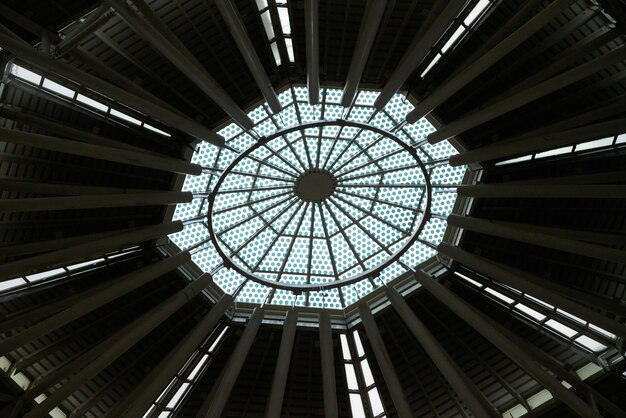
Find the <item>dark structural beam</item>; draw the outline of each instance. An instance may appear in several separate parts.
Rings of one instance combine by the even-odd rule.
[[[319,4],[318,0],[305,0],[305,24],[306,46],[307,85],[309,96],[309,103],[312,105],[319,103],[320,87],[319,49]]]

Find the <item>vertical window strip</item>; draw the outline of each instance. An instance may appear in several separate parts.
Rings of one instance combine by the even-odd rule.
[[[210,365],[215,351],[217,351],[229,329],[229,326],[218,326],[198,349],[193,353],[180,370],[174,377],[157,398],[153,404],[143,416],[143,418],[163,418],[174,416],[177,411],[184,402],[186,397],[201,378]]]
[[[274,59],[277,67],[283,64],[278,43],[278,37],[277,29],[280,29],[280,34],[283,38],[289,62],[291,63],[295,62],[295,55],[292,34],[292,30],[288,0],[275,0],[275,16],[278,20],[277,25],[274,27],[274,21],[272,17],[272,11],[270,3],[266,0],[256,0],[257,8],[260,14],[261,21],[271,48]]]
[[[344,370],[347,378],[349,400],[353,418],[381,418],[385,416],[385,410],[375,381],[358,332],[356,330],[345,334],[340,334],[342,352],[344,361]]]
[[[477,23],[480,19],[487,11],[491,7],[495,4],[496,0],[478,0],[471,10],[466,14],[467,10],[464,9],[459,16],[451,23],[450,28],[457,27],[440,47],[433,49],[436,53],[419,77],[424,78],[443,56],[451,52],[468,33],[475,29]]]
[[[10,70],[10,74],[19,79],[35,85],[40,89],[70,101],[71,103],[85,107],[89,110],[97,114],[102,115],[108,120],[112,115],[115,121],[123,123],[130,126],[138,126],[166,137],[171,137],[170,134],[124,112],[113,108],[102,102],[77,92],[70,88],[53,81],[16,64],[12,64]]]

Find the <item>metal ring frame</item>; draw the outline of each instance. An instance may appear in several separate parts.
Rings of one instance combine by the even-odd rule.
[[[277,289],[289,290],[297,294],[303,292],[337,288],[358,282],[364,279],[377,277],[381,271],[399,259],[418,239],[424,227],[431,217],[431,211],[432,191],[429,172],[419,157],[415,148],[401,140],[394,134],[369,124],[338,119],[317,121],[297,125],[279,130],[267,137],[262,138],[243,152],[239,154],[223,172],[208,198],[208,204],[207,224],[210,237],[225,266],[233,269],[246,278],[261,284]],[[424,190],[426,198],[426,203],[420,223],[404,245],[386,260],[377,266],[347,279],[338,279],[330,283],[302,284],[292,284],[269,280],[255,275],[240,266],[228,256],[221,246],[213,226],[213,208],[215,200],[224,181],[237,164],[258,148],[279,137],[297,131],[303,131],[310,128],[322,128],[326,126],[353,127],[374,132],[390,139],[398,144],[414,158],[425,179]]]

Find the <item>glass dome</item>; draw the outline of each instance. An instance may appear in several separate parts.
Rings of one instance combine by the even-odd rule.
[[[254,129],[246,132],[233,122],[217,132],[226,139],[226,147],[220,148],[203,141],[196,144],[192,161],[205,167],[204,175],[185,177],[183,190],[201,194],[191,202],[177,205],[173,217],[174,221],[201,217],[202,222],[188,224],[184,230],[169,237],[181,249],[194,248],[192,259],[204,272],[215,272],[214,280],[225,292],[232,293],[238,289],[236,301],[340,309],[355,302],[386,282],[393,280],[406,271],[405,266],[415,267],[437,254],[432,247],[442,241],[446,227],[446,216],[451,213],[456,196],[456,190],[447,186],[461,183],[466,168],[449,166],[446,159],[457,152],[448,141],[431,145],[424,138],[436,129],[425,118],[412,125],[401,122],[414,107],[404,95],[398,94],[379,112],[373,105],[379,92],[361,89],[352,107],[345,108],[338,104],[343,90],[330,88],[322,90],[320,104],[310,106],[306,87],[290,86],[278,95],[284,110],[273,115],[266,104],[255,107],[248,113],[255,123]]]

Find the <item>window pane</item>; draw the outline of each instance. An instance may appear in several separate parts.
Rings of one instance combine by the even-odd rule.
[[[352,417],[355,418],[364,418],[366,417],[360,395],[358,394],[350,394],[349,399],[350,397],[350,402],[352,413]]]
[[[269,10],[267,10],[261,14],[261,18],[268,38],[270,40],[274,38],[274,32],[270,15]]]
[[[384,412],[384,409],[377,389],[373,387],[368,393],[372,410],[374,416],[378,415]]]
[[[291,29],[289,17],[289,13],[288,8],[284,7],[278,7],[278,14],[281,25],[281,28],[284,35],[290,35],[291,33]]]
[[[69,98],[73,98],[75,93],[73,90],[47,79],[44,79],[43,86],[43,87],[56,93]]]

